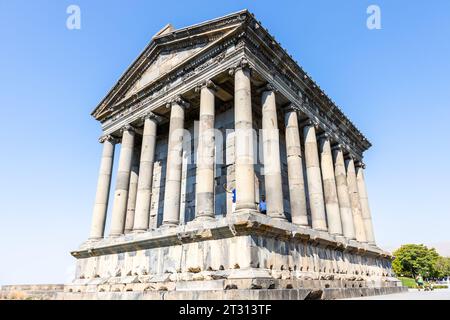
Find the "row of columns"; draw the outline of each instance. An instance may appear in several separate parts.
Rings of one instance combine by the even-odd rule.
[[[298,111],[295,107],[290,106],[285,111],[286,142],[289,190],[292,222],[299,225],[308,226],[306,193],[308,194],[312,228],[364,242],[375,243],[362,166],[355,167],[353,158],[345,160],[342,148],[332,147],[330,138],[326,133],[317,138],[315,124],[310,121],[303,123],[304,155],[303,160]],[[142,232],[148,230],[158,117],[150,112],[144,119],[144,127],[140,157],[135,154],[135,131],[130,125],[122,128],[122,141],[112,215],[110,236],[118,236],[128,232]],[[235,162],[236,212],[255,211],[254,156],[250,70],[243,64],[234,69],[235,87],[234,97],[235,129]],[[214,156],[215,85],[209,80],[199,88],[200,94],[199,138],[197,153],[196,220],[214,219]],[[280,151],[275,90],[269,86],[262,90],[262,133],[267,214],[271,218],[286,219],[283,203]],[[189,105],[179,97],[170,103],[170,121],[163,218],[163,228],[179,225],[181,192],[182,158],[185,110]],[[90,239],[103,238],[105,225],[114,153],[114,138],[107,136],[102,139],[104,146],[99,176]],[[305,177],[307,182],[306,192]]]

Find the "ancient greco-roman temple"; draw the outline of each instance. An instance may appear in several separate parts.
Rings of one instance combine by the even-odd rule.
[[[89,238],[72,254],[77,260],[76,279],[65,287],[65,296],[84,298],[183,299],[199,298],[218,299],[282,299],[331,298],[392,292],[401,290],[391,271],[391,255],[377,247],[364,176],[363,153],[372,145],[315,82],[247,10],[177,30],[169,24],[157,34],[91,114],[102,125],[100,170]],[[113,164],[117,152],[118,164]]]

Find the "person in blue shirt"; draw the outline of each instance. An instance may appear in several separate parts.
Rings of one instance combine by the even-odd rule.
[[[261,199],[259,205],[259,211],[264,214],[266,214],[267,208],[266,209],[265,195],[261,195]]]
[[[236,190],[235,188],[227,189],[226,183],[225,185],[224,183],[223,187],[225,191],[232,194],[232,212],[234,212],[236,207]]]

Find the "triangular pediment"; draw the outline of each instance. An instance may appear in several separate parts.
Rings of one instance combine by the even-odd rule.
[[[165,52],[160,53],[158,57],[155,60],[143,73],[135,82],[129,90],[124,94],[123,99],[126,99],[137,93],[142,89],[160,77],[168,73],[182,63],[186,61],[193,56],[208,44],[204,43],[180,49],[176,49]]]
[[[116,104],[128,99],[156,81],[184,64],[194,58],[204,50],[218,42],[238,29],[242,24],[244,20],[241,16],[249,13],[244,10],[237,13],[185,28],[176,30],[169,24],[162,29],[153,37],[151,41],[141,54],[131,65],[102,101],[91,114],[99,120],[100,120],[113,110]]]

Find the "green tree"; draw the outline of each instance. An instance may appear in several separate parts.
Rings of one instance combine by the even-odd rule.
[[[436,261],[434,268],[435,272],[434,277],[438,278],[442,278],[450,276],[450,258],[448,257],[444,257],[440,256]]]
[[[429,249],[423,244],[418,245],[416,244],[407,244],[402,246],[393,253],[395,258],[392,264],[393,269],[396,274],[410,277],[414,277],[419,274],[425,277],[432,277],[436,275],[436,265],[439,255],[434,248]]]

